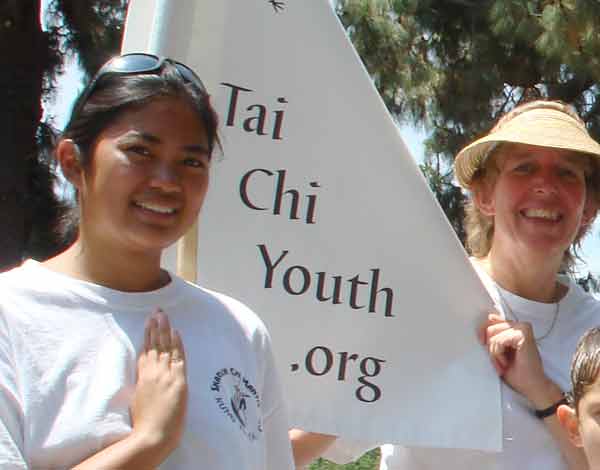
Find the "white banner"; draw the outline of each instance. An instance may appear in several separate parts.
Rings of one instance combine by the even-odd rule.
[[[176,0],[131,0],[123,51],[147,50],[185,62],[197,71],[211,92],[222,121],[224,157],[214,161],[210,191],[199,223],[198,278],[201,284],[243,300],[263,318],[271,332],[291,414],[291,426],[352,438],[417,446],[501,449],[501,414],[499,384],[486,353],[476,338],[476,329],[491,303],[458,241],[402,141],[397,130],[327,0]]]

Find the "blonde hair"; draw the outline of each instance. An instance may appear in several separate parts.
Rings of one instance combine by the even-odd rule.
[[[494,234],[494,218],[483,214],[471,196],[465,207],[464,227],[466,232],[466,248],[474,257],[481,258],[487,256],[491,248]],[[472,185],[473,191],[479,191],[484,184],[495,184],[495,180],[499,173],[498,158],[508,146],[524,144],[506,142],[495,144],[482,160],[482,165],[475,173],[472,178]],[[518,106],[503,116],[490,131],[490,133],[497,131],[513,118],[530,110],[543,108],[561,111],[575,119],[583,126],[585,125],[572,106],[566,104],[559,101],[549,101],[537,100]],[[588,167],[585,172],[586,192],[591,193],[595,203],[600,203],[600,165],[596,158],[583,154],[579,154],[584,157]],[[588,223],[581,226],[571,246],[565,251],[560,271],[571,272],[575,262],[579,257],[577,252],[584,236],[588,233],[595,215]]]

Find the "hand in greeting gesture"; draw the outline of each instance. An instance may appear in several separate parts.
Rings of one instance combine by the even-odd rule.
[[[165,458],[177,447],[182,436],[187,403],[186,361],[182,341],[177,331],[171,328],[167,315],[158,309],[146,322],[144,348],[138,359],[137,383],[131,407],[131,415],[133,426],[133,432],[143,436],[144,440],[157,448]]]
[[[144,347],[138,359],[137,381],[130,409],[133,430],[127,437],[114,443],[88,458],[76,466],[76,470],[94,470],[100,468],[118,468],[126,470],[144,468],[154,468],[161,464],[178,445],[182,436],[187,405],[186,363],[182,342],[178,333],[170,326],[168,318],[164,312],[157,310],[146,321]]]

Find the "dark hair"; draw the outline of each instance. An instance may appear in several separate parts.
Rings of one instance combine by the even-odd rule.
[[[80,152],[80,163],[84,170],[89,167],[92,148],[100,133],[113,123],[123,112],[144,106],[159,98],[172,98],[181,99],[190,105],[197,115],[206,132],[211,156],[215,146],[222,147],[217,133],[218,118],[206,90],[183,78],[172,61],[166,60],[160,70],[135,74],[126,74],[110,73],[91,81],[93,88],[91,93],[86,89],[80,94],[73,107],[74,111],[60,139],[72,139],[77,145]],[[79,219],[78,207],[74,206],[69,210],[60,223],[65,243],[70,244],[76,239]]]
[[[571,398],[574,409],[578,412],[578,405],[582,397],[598,378],[600,371],[600,327],[595,327],[588,330],[579,341],[577,348],[572,360],[571,367],[571,377],[572,387]]]
[[[206,132],[211,154],[215,145],[221,146],[217,133],[218,121],[217,115],[211,104],[209,95],[191,82],[186,82],[172,63],[166,60],[160,71],[136,74],[108,74],[95,81],[93,93],[89,94],[83,91],[72,108],[78,112],[73,114],[62,135],[62,139],[72,139],[78,146],[82,154],[84,169],[88,164],[90,150],[99,134],[116,120],[124,111],[144,106],[157,99],[166,97],[182,99],[188,103],[196,113]]]
[[[53,154],[58,131],[46,122],[42,122],[37,129],[34,148],[24,156],[27,181],[27,189],[25,193],[18,192],[14,193],[21,207],[24,220],[23,247],[20,257],[19,262],[28,258],[43,261],[54,256],[67,248],[65,241],[66,237],[58,222],[69,209],[68,203],[57,193],[57,166]]]

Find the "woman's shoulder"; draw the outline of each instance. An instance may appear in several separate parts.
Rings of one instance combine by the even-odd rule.
[[[195,284],[185,281],[180,278],[176,278],[176,282],[181,284],[181,292],[183,296],[183,301],[192,303],[196,307],[202,306],[205,309],[203,313],[208,314],[215,317],[221,321],[233,322],[243,329],[246,334],[264,336],[268,336],[267,328],[262,320],[251,308],[241,301],[229,295]]]
[[[583,284],[571,274],[564,274],[562,273],[557,275],[557,281],[568,288],[567,296],[582,301],[587,301],[596,302],[599,300],[584,288]]]
[[[572,276],[564,275],[560,275],[558,279],[562,284],[568,287],[568,291],[561,303],[573,313],[577,313],[579,317],[586,315],[593,317],[595,323],[600,317],[600,299],[585,290]]]
[[[13,335],[20,331],[22,335],[31,335],[33,331],[39,331],[52,327],[52,322],[56,320],[55,316],[50,314],[49,307],[64,304],[65,290],[41,264],[36,261],[28,260],[20,266],[0,274],[0,333],[4,334],[10,330]]]
[[[0,299],[12,293],[19,292],[23,294],[44,287],[48,287],[48,283],[43,271],[40,267],[40,263],[33,260],[28,260],[19,266],[0,273]]]

